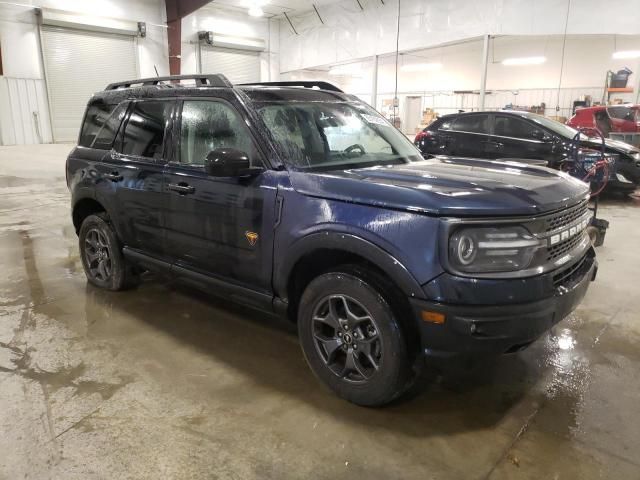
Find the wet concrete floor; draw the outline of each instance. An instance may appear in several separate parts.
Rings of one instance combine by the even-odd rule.
[[[203,478],[246,479],[327,478],[406,479],[640,479],[640,314],[640,209],[631,202],[612,201],[600,211],[612,223],[604,246],[599,249],[600,272],[581,307],[525,352],[478,364],[472,370],[454,366],[412,398],[380,410],[359,408],[338,399],[319,385],[305,365],[293,328],[282,321],[213,299],[151,276],[136,290],[120,293],[103,292],[87,285],[78,255],[77,239],[70,221],[69,197],[64,178],[64,160],[70,146],[52,145],[32,147],[0,147],[0,452],[0,478]]]

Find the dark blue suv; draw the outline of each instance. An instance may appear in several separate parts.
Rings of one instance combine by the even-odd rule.
[[[78,144],[67,159],[67,182],[72,194],[72,219],[79,236],[81,257],[89,283],[116,291],[136,284],[144,270],[159,271],[207,291],[261,309],[282,314],[297,323],[302,349],[313,372],[340,396],[361,405],[384,405],[409,388],[426,357],[515,352],[525,347],[576,307],[594,278],[597,263],[585,229],[590,217],[587,185],[558,171],[515,163],[450,158],[425,160],[411,142],[368,105],[323,82],[287,82],[233,86],[221,75],[154,78],[112,84],[89,100]]]

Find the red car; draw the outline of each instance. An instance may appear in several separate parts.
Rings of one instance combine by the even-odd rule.
[[[593,128],[597,129],[606,137],[611,132],[640,133],[640,105],[630,105],[596,106],[577,109],[575,114],[567,121],[567,125],[576,128]]]

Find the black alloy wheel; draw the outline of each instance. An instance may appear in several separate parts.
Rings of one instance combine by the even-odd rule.
[[[80,256],[87,279],[90,283],[104,289],[113,290],[122,290],[136,285],[140,280],[137,270],[123,257],[121,244],[107,214],[103,212],[87,216],[83,221],[79,231],[79,242]]]
[[[313,334],[318,352],[327,367],[337,376],[351,382],[361,382],[370,378],[380,367],[382,360],[382,339],[379,335],[377,326],[373,317],[361,303],[350,297],[343,295],[331,295],[320,301],[317,306],[312,319],[313,323]]]
[[[91,228],[87,233],[84,240],[85,244],[84,252],[86,264],[92,277],[100,281],[107,282],[111,276],[112,267],[108,242],[106,236],[98,228]]]
[[[368,406],[381,406],[397,398],[410,387],[414,376],[404,331],[396,317],[396,312],[402,311],[397,306],[392,308],[390,299],[397,298],[391,294],[394,288],[379,272],[354,265],[344,265],[318,276],[309,283],[300,298],[298,310],[298,333],[305,359],[316,376],[339,396],[359,405]]]

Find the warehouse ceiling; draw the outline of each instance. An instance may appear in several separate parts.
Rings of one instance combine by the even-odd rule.
[[[325,5],[331,4],[336,2],[336,0],[304,0],[271,0],[267,3],[263,3],[261,7],[264,12],[264,18],[272,18],[287,13],[287,15],[294,15],[313,10],[313,6],[319,7]],[[249,5],[251,2],[247,0],[214,0],[202,9],[210,9],[218,7],[234,10],[247,12]]]

